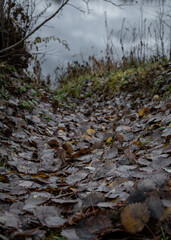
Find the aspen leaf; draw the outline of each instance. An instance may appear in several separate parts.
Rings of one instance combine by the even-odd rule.
[[[58,149],[59,145],[58,141],[55,139],[51,139],[48,143],[49,146],[54,149]]]
[[[73,154],[73,149],[71,145],[69,143],[65,143],[61,146],[66,150],[66,152],[71,154],[72,152]]]
[[[34,195],[33,198],[37,199],[39,197],[36,195]]]
[[[96,132],[94,131],[96,130],[91,129],[87,129],[87,133],[90,135],[91,135]]]
[[[36,43],[41,43],[41,38],[40,37],[36,37],[35,42]]]
[[[43,172],[38,172],[38,174],[34,175],[33,176],[37,178],[47,178],[48,176]]]
[[[141,232],[147,222],[148,222],[149,218],[149,214],[148,209],[145,203],[135,203],[129,205],[124,208],[121,214],[121,219],[122,223],[126,230],[130,233],[136,233]]]
[[[81,138],[85,138],[86,140],[90,140],[91,138],[91,137],[85,134],[81,136],[83,137]]]
[[[109,137],[106,142],[107,144],[111,142],[112,141],[112,137]]]
[[[142,117],[146,114],[150,112],[150,109],[148,108],[144,108],[140,110],[139,113],[139,117]]]
[[[139,113],[139,117],[143,117],[145,113],[145,108],[144,108],[140,110]]]
[[[163,214],[160,220],[163,221],[165,221],[171,214],[171,206],[169,207],[168,207],[165,209],[164,210]]]

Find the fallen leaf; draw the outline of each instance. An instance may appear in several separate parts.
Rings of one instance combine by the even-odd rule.
[[[150,217],[154,219],[159,221],[163,213],[163,209],[162,202],[159,198],[155,197],[151,197],[147,199],[146,198],[146,203],[150,212]]]
[[[112,139],[112,137],[109,137],[106,142],[107,144],[111,143]]]
[[[95,130],[91,129],[87,129],[87,132],[90,136],[95,133]]]
[[[139,190],[133,190],[130,194],[128,198],[128,202],[129,204],[136,203],[142,203],[146,200],[147,196],[145,195],[143,191]]]
[[[145,203],[136,203],[128,205],[124,208],[121,214],[121,219],[122,223],[125,228],[129,233],[133,233],[134,234],[142,231],[146,223],[148,222],[149,218],[149,212],[147,207]]]
[[[150,109],[148,108],[144,108],[140,110],[138,114],[140,116],[138,117],[143,117],[145,114],[150,113]]]
[[[66,143],[65,142],[62,146],[64,150],[65,149],[67,153],[72,154],[73,153],[73,149],[71,145],[72,144]]]
[[[54,149],[58,149],[59,145],[58,141],[55,139],[51,139],[48,143],[49,146]]]

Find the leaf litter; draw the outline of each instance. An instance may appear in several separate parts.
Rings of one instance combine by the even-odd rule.
[[[68,107],[60,106],[55,107],[50,98],[50,93],[46,93],[47,99],[37,98],[37,104],[31,113],[28,109],[20,109],[20,97],[9,100],[10,108],[6,110],[4,102],[1,108],[1,136],[0,156],[2,165],[0,169],[0,223],[1,235],[10,239],[44,239],[50,229],[54,231],[60,229],[65,237],[70,240],[83,239],[108,239],[109,234],[114,239],[138,239],[144,237],[150,239],[160,236],[157,226],[162,225],[166,233],[170,235],[171,203],[171,185],[170,170],[171,166],[170,123],[171,118],[170,99],[134,98],[133,94],[122,93],[114,98],[103,100],[96,95],[96,102],[89,98],[85,99],[72,109]],[[151,222],[155,223],[151,228]]]

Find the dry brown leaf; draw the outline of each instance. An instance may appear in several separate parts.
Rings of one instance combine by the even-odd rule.
[[[63,149],[65,149],[67,153],[71,153],[69,154],[73,153],[73,149],[71,145],[68,143],[66,143],[62,145]]]
[[[123,225],[128,232],[132,233],[136,233],[141,232],[147,222],[148,222],[149,218],[149,214],[148,209],[145,203],[134,203],[136,204],[131,204],[125,207],[122,212],[121,215],[121,220]]]
[[[126,149],[124,152],[127,157],[132,164],[136,163],[135,162],[135,157],[134,153],[131,152],[130,149]]]
[[[123,134],[118,134],[120,133],[116,134],[115,139],[116,140],[120,142],[122,145],[124,141],[124,137]]]
[[[57,156],[58,157],[63,161],[61,162],[65,162],[66,158],[66,152],[63,148],[59,147],[58,149]]]
[[[58,141],[55,139],[51,139],[48,143],[49,146],[54,149],[58,149],[59,145]]]

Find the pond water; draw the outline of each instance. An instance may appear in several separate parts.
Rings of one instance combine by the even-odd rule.
[[[107,1],[101,0],[89,0],[88,9],[84,1],[78,0],[71,0],[69,5],[66,6],[61,13],[50,21],[32,36],[32,40],[37,37],[44,38],[52,36],[61,40],[67,41],[69,50],[61,43],[57,40],[53,40],[37,44],[39,53],[39,57],[43,57],[41,60],[41,65],[43,76],[51,75],[52,84],[56,84],[56,75],[60,72],[59,68],[65,68],[68,62],[79,61],[86,61],[88,57],[94,55],[98,58],[105,54],[107,44],[112,45],[114,51],[113,55],[115,59],[122,57],[124,46],[124,54],[134,45],[142,40],[146,41],[148,52],[145,54],[155,54],[154,49],[154,44],[156,52],[158,40],[159,47],[164,46],[163,50],[168,52],[170,41],[171,25],[168,21],[171,19],[169,11],[171,10],[171,1],[169,0],[118,0],[112,1],[117,4],[121,4],[121,7],[117,7]],[[40,20],[44,20],[44,17],[49,16],[60,6],[60,0],[54,0],[51,6]],[[37,11],[40,12],[44,9],[47,3],[47,0],[42,0],[40,4],[37,5]],[[152,27],[152,24],[157,26],[158,30],[158,34]],[[162,24],[159,20],[162,19]]]

